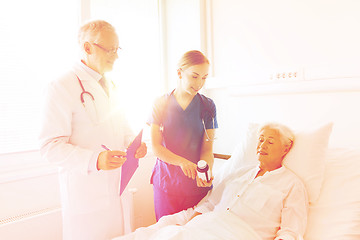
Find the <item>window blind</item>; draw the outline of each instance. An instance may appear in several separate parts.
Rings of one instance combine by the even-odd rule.
[[[18,152],[38,149],[38,138],[40,122],[40,117],[45,85],[66,68],[72,64],[77,55],[76,39],[77,35],[79,13],[77,1],[69,0],[56,1],[38,0],[19,0],[15,1],[7,1],[0,4],[0,109],[1,113],[0,120],[0,154],[12,152]]]

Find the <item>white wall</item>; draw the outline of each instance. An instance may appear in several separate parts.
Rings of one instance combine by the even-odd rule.
[[[360,60],[360,33],[358,29],[360,5],[359,0],[255,0],[251,1],[243,0],[211,0],[212,6],[211,11],[213,24],[211,25],[212,33],[213,60],[217,85],[247,83],[253,83],[269,81],[272,74],[277,72],[297,70],[304,70],[305,79],[339,77],[360,76],[359,64]]]
[[[360,129],[356,124],[359,120],[359,114],[355,112],[356,102],[360,101],[359,93],[360,61],[360,33],[357,29],[360,21],[360,1],[354,0],[276,0],[272,1],[262,0],[247,1],[243,0],[211,0],[208,12],[211,22],[208,35],[211,45],[210,56],[214,73],[207,83],[206,93],[216,101],[219,119],[218,139],[215,145],[215,150],[224,153],[231,153],[239,134],[243,134],[248,122],[276,120],[297,128],[313,126],[327,120],[335,122],[330,145],[357,145],[356,135],[360,134]],[[276,73],[286,73],[294,71],[300,74],[297,79],[275,79]],[[348,124],[343,123],[346,116]]]
[[[287,89],[290,93],[268,92],[252,92],[252,89],[245,93],[241,87],[228,89],[216,89],[208,90],[207,93],[217,103],[219,128],[217,131],[217,139],[215,143],[214,151],[220,153],[227,154],[231,154],[235,147],[239,142],[241,137],[245,134],[249,123],[261,123],[269,121],[276,121],[281,122],[289,126],[295,130],[302,130],[311,129],[327,122],[333,122],[334,124],[329,144],[332,147],[360,147],[359,141],[357,139],[360,134],[360,128],[358,124],[360,121],[360,114],[355,110],[358,101],[360,103],[360,89],[359,87],[353,91],[305,92],[295,93]]]

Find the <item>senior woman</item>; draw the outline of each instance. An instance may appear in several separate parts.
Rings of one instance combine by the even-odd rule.
[[[269,123],[260,127],[258,134],[257,155],[258,165],[241,168],[225,178],[201,201],[197,207],[164,218],[156,224],[149,227],[139,229],[134,233],[119,239],[217,239],[278,240],[291,240],[302,239],[306,227],[308,203],[305,187],[299,178],[282,164],[284,158],[291,148],[294,141],[294,135],[288,127],[277,123]]]

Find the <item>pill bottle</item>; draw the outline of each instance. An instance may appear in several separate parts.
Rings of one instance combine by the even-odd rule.
[[[200,160],[197,165],[197,176],[203,180],[209,182],[211,178],[210,168],[205,160]]]

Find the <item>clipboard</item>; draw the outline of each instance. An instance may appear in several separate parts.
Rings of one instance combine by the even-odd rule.
[[[136,150],[140,147],[141,143],[143,130],[141,130],[139,134],[135,137],[133,141],[127,149],[126,159],[127,157],[127,159],[122,166],[121,170],[120,191],[120,197],[123,192],[128,184],[131,178],[135,172],[139,165],[139,159],[135,157]]]

